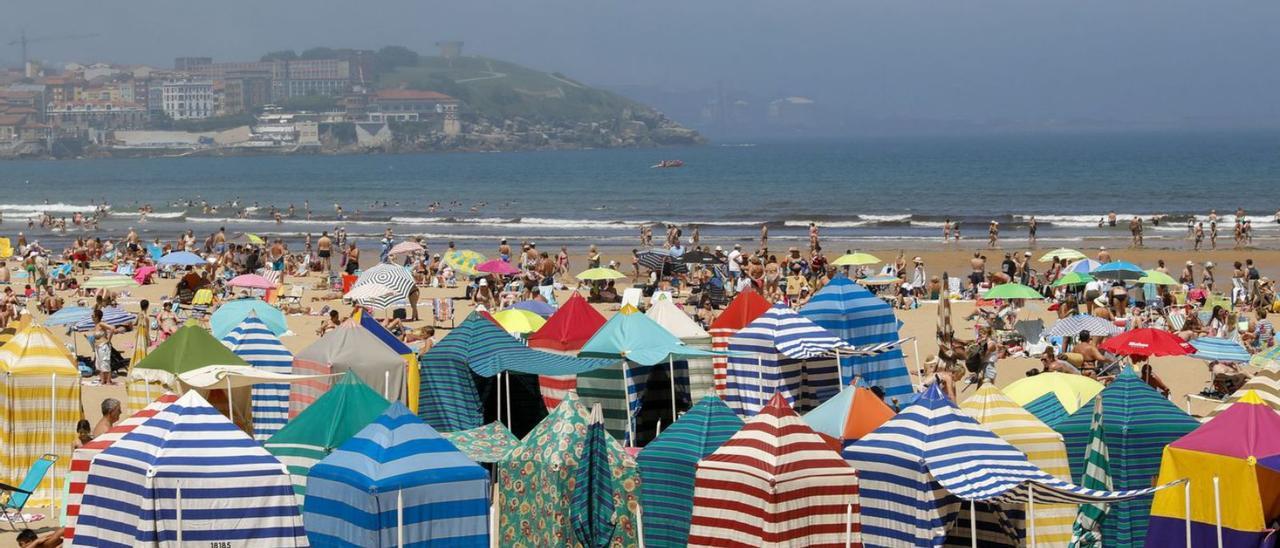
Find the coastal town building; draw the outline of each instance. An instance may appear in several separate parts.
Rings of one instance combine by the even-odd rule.
[[[444,118],[446,108],[450,109],[456,119],[458,100],[445,94],[432,91],[401,89],[380,90],[371,96],[365,109],[366,121],[373,122],[396,121],[400,122],[419,121]]]
[[[207,118],[215,114],[215,101],[213,83],[207,80],[192,80],[190,81],[168,81],[161,85],[160,91],[164,114],[175,120],[198,119]]]
[[[220,114],[227,115],[234,115],[249,112],[256,108],[270,103],[272,95],[272,80],[269,71],[230,73],[223,81],[223,97]]]
[[[148,119],[146,106],[131,102],[91,99],[84,99],[79,101],[64,103],[51,103],[47,110],[47,120],[50,125],[62,131],[70,133],[91,129],[102,130],[129,129],[141,129],[146,126]]]

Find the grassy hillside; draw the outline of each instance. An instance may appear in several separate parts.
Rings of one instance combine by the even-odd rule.
[[[503,61],[479,57],[461,57],[449,62],[441,57],[421,56],[416,66],[398,68],[382,76],[379,82],[379,88],[393,88],[403,86],[414,89],[439,91],[463,100],[476,114],[492,121],[521,117],[537,122],[589,122],[614,120],[626,107],[638,111],[649,111],[647,107],[613,93],[589,87],[558,73],[545,73]]]

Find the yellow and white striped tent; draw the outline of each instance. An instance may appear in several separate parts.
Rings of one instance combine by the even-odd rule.
[[[1269,363],[1252,377],[1240,388],[1206,415],[1203,420],[1207,420],[1216,416],[1238,401],[1251,390],[1262,403],[1280,412],[1280,363],[1274,362]]]
[[[17,332],[10,341],[0,348],[0,373],[3,377],[3,384],[0,388],[0,480],[13,486],[21,483],[32,463],[46,453],[58,455],[58,461],[45,479],[46,488],[38,490],[28,502],[28,506],[49,506],[57,490],[56,485],[66,476],[76,435],[75,426],[82,416],[80,377],[74,359],[55,335],[42,326],[30,325]]]
[[[152,382],[127,376],[125,381],[127,398],[125,404],[124,415],[131,416],[149,405],[167,390],[163,384],[158,382]],[[135,327],[134,346],[129,365],[129,371],[149,354],[151,340],[149,331],[150,327],[145,318],[140,318]]]
[[[1070,471],[1065,445],[1061,436],[1015,402],[993,385],[986,384],[960,405],[961,409],[969,415],[1028,456],[1030,462],[1038,466],[1046,472],[1062,480],[1071,481]],[[1078,506],[1067,504],[1035,504],[1035,519],[1036,547],[1068,546]],[[968,522],[967,518],[956,523],[963,521],[966,527]],[[1030,523],[1026,534],[1030,535]]]

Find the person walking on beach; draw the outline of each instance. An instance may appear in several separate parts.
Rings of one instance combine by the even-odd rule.
[[[767,224],[762,224],[760,231],[760,248],[762,251],[768,249],[768,228]]]
[[[1216,242],[1218,234],[1218,227],[1215,215],[1211,217],[1210,226],[1210,239],[1211,249],[1216,249]]]
[[[1193,248],[1195,251],[1199,251],[1203,242],[1205,234],[1203,222],[1197,222],[1194,229]]]
[[[999,235],[998,221],[992,220],[989,225],[989,236],[988,247],[993,248],[997,246]]]
[[[1034,215],[1031,215],[1028,221],[1029,244],[1034,248],[1037,244],[1037,221]]]
[[[1138,247],[1138,226],[1139,222],[1138,217],[1134,216],[1130,221],[1129,225],[1129,229],[1131,233],[1131,247]]]
[[[950,218],[947,218],[943,224],[943,244],[947,243],[950,239],[952,228],[952,223]]]
[[[384,231],[384,235],[380,242],[382,246],[380,252],[380,262],[388,262],[390,251],[394,244],[393,228],[387,227]]]
[[[104,386],[112,385],[112,348],[111,340],[117,329],[103,321],[103,312],[101,308],[94,308],[92,315],[93,321],[95,369],[100,375],[100,384]]]
[[[815,222],[809,222],[809,234],[810,252],[819,249],[819,230]]]

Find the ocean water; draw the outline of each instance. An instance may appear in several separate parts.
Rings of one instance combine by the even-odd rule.
[[[99,229],[103,236],[119,236],[133,226],[149,238],[168,238],[190,227],[201,238],[220,227],[294,239],[343,224],[351,234],[373,240],[389,225],[399,233],[490,247],[498,237],[568,245],[635,246],[642,224],[699,225],[704,241],[726,242],[756,240],[761,223],[769,224],[771,240],[804,241],[809,221],[820,225],[824,241],[863,248],[938,240],[944,219],[960,220],[966,239],[985,239],[987,222],[998,219],[1005,239],[1026,239],[1025,218],[1036,215],[1043,244],[1127,238],[1127,218],[1143,215],[1148,243],[1176,245],[1186,235],[1186,221],[1215,209],[1226,219],[1242,206],[1254,223],[1257,245],[1280,246],[1280,226],[1274,219],[1280,204],[1280,132],[1241,131],[913,137],[777,143],[727,143],[687,148],[448,154],[12,161],[0,163],[0,234],[23,232],[46,243],[61,243],[77,235],[28,226],[27,219],[46,213],[62,218],[109,203],[110,213]],[[1097,228],[1098,220],[1114,209],[1121,218],[1118,228]],[[663,159],[682,159],[686,167],[660,170],[649,167]],[[284,212],[293,204],[295,214],[274,222],[272,207]],[[137,209],[146,203],[156,211],[142,221]],[[1230,239],[1230,222],[1220,227],[1222,238]],[[1160,226],[1152,226],[1151,216],[1166,215]]]

